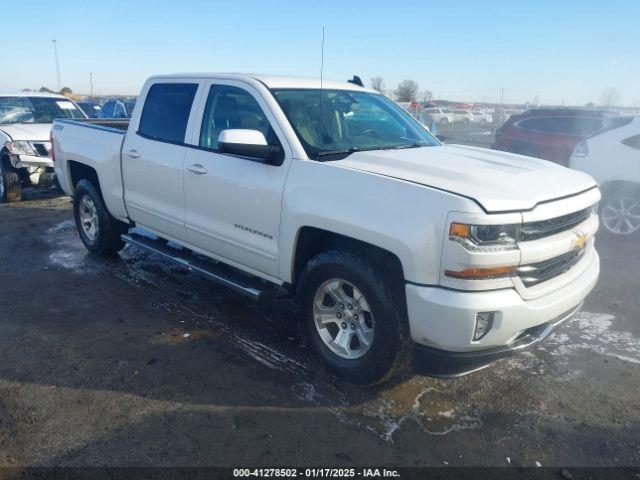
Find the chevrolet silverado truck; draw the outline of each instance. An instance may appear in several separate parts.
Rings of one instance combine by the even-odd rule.
[[[25,92],[16,94],[0,94],[0,203],[19,201],[22,195],[22,186],[40,186],[47,187],[54,184],[54,170],[50,155],[50,132],[53,119],[57,117],[83,119],[87,117],[73,101],[61,95]]]
[[[80,238],[90,253],[113,256],[128,243],[168,258],[254,299],[282,289],[296,296],[302,332],[332,372],[354,383],[369,384],[384,381],[406,368],[412,359],[450,365],[499,358],[535,344],[577,312],[599,277],[599,258],[594,246],[600,192],[591,176],[539,159],[467,146],[443,145],[407,113],[382,94],[354,84],[285,77],[230,74],[185,74],[151,77],[145,84],[130,120],[55,120],[52,131],[55,170],[64,191],[73,197],[75,219]]]

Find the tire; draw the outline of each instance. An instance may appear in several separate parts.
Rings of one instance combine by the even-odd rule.
[[[74,201],[74,215],[77,229],[84,245],[90,252],[100,256],[113,256],[125,246],[120,236],[127,231],[128,226],[112,217],[105,205],[100,193],[89,180],[81,179],[75,188]]]
[[[603,197],[599,206],[599,214],[601,227],[601,231],[607,235],[613,237],[624,237],[637,238],[640,234],[640,186],[635,187],[630,185],[628,186],[621,186],[613,190],[603,192]]]
[[[411,363],[411,342],[405,308],[404,289],[396,288],[397,294],[370,264],[353,254],[342,251],[328,251],[315,256],[305,267],[298,282],[297,299],[303,334],[324,362],[327,368],[341,378],[355,384],[370,385],[383,382],[397,375]],[[347,358],[344,351],[339,355],[333,348],[339,343],[338,338],[350,338],[348,348],[354,357]],[[322,309],[320,315],[328,319],[324,328],[316,328],[316,306]],[[325,288],[333,288],[333,292],[340,290],[338,297],[344,299],[343,309],[331,294],[324,294]],[[368,335],[368,346],[359,341]],[[335,333],[334,346],[328,345]],[[365,299],[357,302],[360,293]],[[324,299],[321,308],[318,299]],[[354,309],[350,307],[352,299]],[[325,313],[332,309],[334,313]]]
[[[0,159],[0,203],[11,202],[17,202],[21,201],[21,197],[22,191],[19,171],[11,166],[7,157]]]
[[[441,118],[439,123],[442,125],[447,125],[449,124],[449,120],[446,118]]]

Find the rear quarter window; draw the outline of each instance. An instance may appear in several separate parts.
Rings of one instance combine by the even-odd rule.
[[[198,84],[186,84],[169,83],[165,84],[155,84],[149,90],[146,97],[139,126],[138,133],[150,139],[180,143],[184,142],[187,125],[194,97],[198,87]]]

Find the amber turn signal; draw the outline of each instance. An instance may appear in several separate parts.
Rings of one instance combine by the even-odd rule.
[[[449,232],[449,236],[452,237],[467,238],[469,234],[469,225],[460,223],[453,222],[450,226]]]
[[[504,267],[482,268],[470,268],[460,271],[445,270],[445,275],[449,277],[469,280],[480,279],[487,279],[496,278],[515,275],[516,271],[516,266],[502,266]]]

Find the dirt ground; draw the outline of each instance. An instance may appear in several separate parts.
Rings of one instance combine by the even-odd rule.
[[[116,260],[102,260],[89,256],[80,243],[73,224],[70,199],[36,191],[23,203],[0,205],[0,466],[107,466],[397,465],[582,466],[640,466],[640,293],[638,239],[597,239],[604,273],[581,313],[534,350],[494,363],[490,368],[453,380],[434,379],[411,373],[392,385],[364,390],[343,384],[324,371],[298,337],[292,306],[286,298],[257,305],[196,275],[128,246]]]

